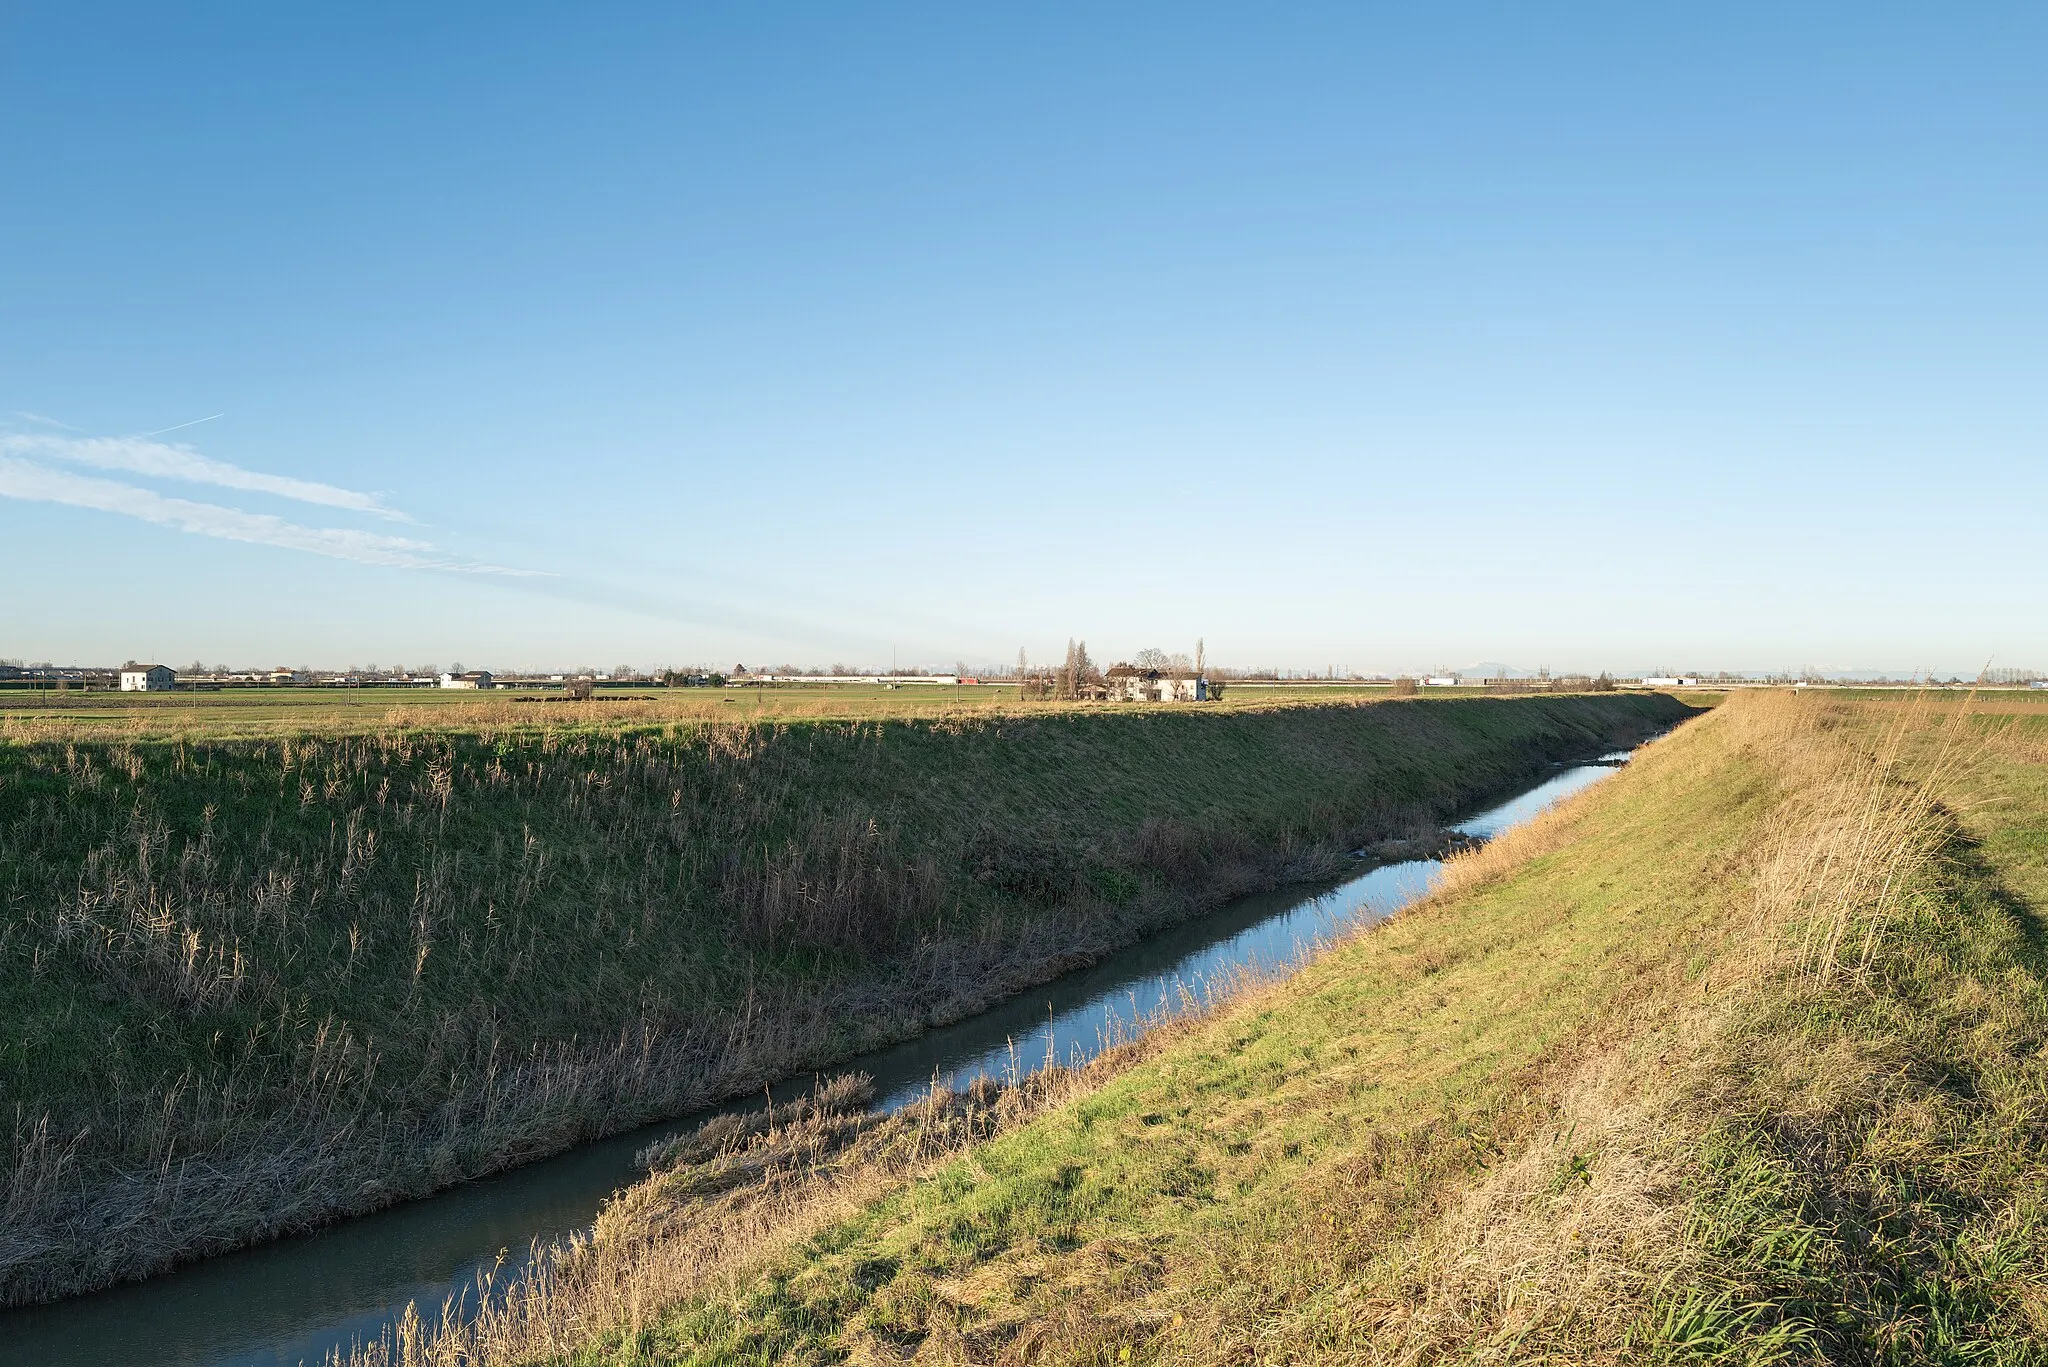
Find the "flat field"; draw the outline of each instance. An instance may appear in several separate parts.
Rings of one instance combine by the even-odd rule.
[[[63,733],[208,737],[379,732],[393,730],[535,729],[568,726],[710,722],[838,721],[1055,714],[1106,710],[1126,713],[1181,709],[1231,713],[1300,704],[1318,705],[1382,701],[1393,697],[1385,684],[1228,684],[1223,700],[1202,704],[1024,702],[1013,685],[779,685],[726,688],[602,688],[591,702],[569,701],[558,689],[469,691],[430,689],[247,688],[160,694],[0,690],[0,738]],[[1427,689],[1424,698],[1482,697],[1484,689]],[[1682,696],[1693,705],[1713,705],[1720,693],[1691,691]]]
[[[592,701],[569,701],[559,689],[470,691],[430,689],[249,688],[162,694],[0,691],[0,727],[59,726],[153,734],[226,735],[367,732],[397,729],[525,728],[599,722],[853,720],[1009,712],[1075,705],[1020,703],[1017,688],[993,686],[772,685],[746,688],[601,689]]]

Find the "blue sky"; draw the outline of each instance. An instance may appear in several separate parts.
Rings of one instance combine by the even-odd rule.
[[[1007,661],[1085,637],[1099,658],[1205,640],[1218,661],[1388,670],[1491,659],[1561,668],[2048,665],[2048,176],[2047,9],[2017,6],[937,6],[0,6],[0,655],[26,658],[522,664]]]

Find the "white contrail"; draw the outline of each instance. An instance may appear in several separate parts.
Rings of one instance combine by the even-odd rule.
[[[278,547],[367,564],[406,569],[521,577],[545,576],[537,572],[464,560],[448,555],[426,541],[342,528],[308,527],[265,514],[164,496],[143,488],[54,469],[0,454],[0,498],[61,504],[118,514],[193,534]]]
[[[412,522],[407,515],[388,506],[379,496],[321,483],[255,471],[205,457],[187,445],[156,442],[145,437],[92,438],[0,433],[0,454],[24,457],[268,494],[301,502],[368,514],[393,521]]]
[[[143,434],[144,437],[152,437],[187,427],[216,419],[226,415],[223,413],[216,414]]]

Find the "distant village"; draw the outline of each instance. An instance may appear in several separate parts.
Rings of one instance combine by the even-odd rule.
[[[838,665],[822,668],[735,665],[729,670],[681,668],[492,672],[460,666],[404,668],[354,667],[336,670],[282,666],[253,669],[130,661],[118,666],[60,665],[48,662],[0,661],[0,691],[187,692],[285,688],[316,689],[544,690],[571,697],[591,697],[599,690],[691,688],[741,689],[798,686],[849,685],[891,688],[1017,687],[1025,699],[1201,703],[1222,699],[1227,688],[1380,686],[1398,693],[1478,689],[1495,693],[1600,691],[1621,688],[1818,687],[2048,689],[2048,671],[1997,668],[1972,677],[1919,674],[1907,677],[1809,672],[1796,674],[1650,673],[1633,676],[1507,672],[1499,667],[1406,674],[1223,668],[1206,665],[1199,645],[1193,657],[1150,650],[1100,669],[1089,658],[1084,643],[1075,643],[1060,664],[1033,666],[1021,658],[1013,668],[869,671]]]

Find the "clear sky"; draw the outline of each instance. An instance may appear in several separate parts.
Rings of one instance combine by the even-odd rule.
[[[1212,660],[1368,670],[1501,660],[1532,668],[2048,665],[2048,9],[2037,5],[595,6],[0,4],[0,656],[90,661],[542,664],[986,662],[1053,658],[1077,635],[1102,659],[1206,638]]]

